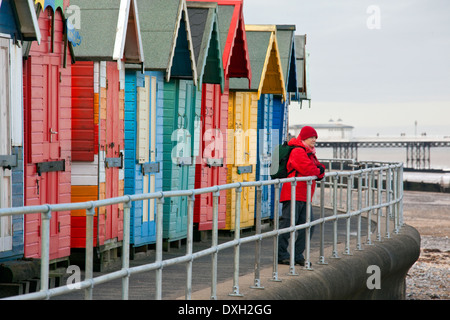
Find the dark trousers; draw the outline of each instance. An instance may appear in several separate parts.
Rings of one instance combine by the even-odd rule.
[[[301,229],[296,232],[295,249],[295,261],[297,262],[305,259],[304,258],[303,253],[305,249],[305,229]],[[287,249],[289,244],[290,233],[284,233],[279,236],[278,247],[278,261],[289,259],[290,255]],[[291,224],[291,202],[287,201],[283,202],[282,213],[280,218],[279,229],[288,228]],[[300,201],[296,201],[295,210],[295,225],[300,225],[306,223],[306,202]],[[311,207],[311,222],[313,218],[312,206]],[[311,229],[310,236],[312,237],[314,226]]]

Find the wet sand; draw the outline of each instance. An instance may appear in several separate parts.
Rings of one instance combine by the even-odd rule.
[[[440,193],[409,191],[405,191],[404,200],[404,222],[412,226],[418,230],[421,236],[421,253],[419,259],[411,268],[408,273],[406,280],[406,298],[409,300],[450,300],[450,195],[447,193]]]

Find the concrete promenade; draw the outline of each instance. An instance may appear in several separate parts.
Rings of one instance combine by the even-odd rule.
[[[240,250],[239,291],[244,297],[232,297],[228,295],[233,291],[233,276],[234,248],[223,250],[218,253],[218,281],[217,296],[218,300],[232,299],[277,300],[302,299],[324,299],[371,298],[362,296],[354,296],[352,292],[354,287],[363,288],[370,274],[367,273],[367,263],[380,265],[383,279],[392,278],[390,273],[396,273],[394,281],[388,281],[400,289],[388,296],[379,296],[383,299],[399,299],[404,289],[404,279],[395,278],[404,276],[411,265],[417,260],[420,247],[420,237],[413,227],[405,226],[399,235],[392,235],[391,239],[376,240],[372,233],[373,245],[363,247],[364,251],[356,251],[356,233],[351,233],[351,255],[344,255],[345,231],[345,220],[338,220],[338,259],[330,258],[332,250],[332,223],[325,224],[325,261],[328,265],[319,265],[319,226],[315,228],[311,244],[311,259],[313,271],[306,270],[300,266],[296,266],[296,275],[289,275],[289,265],[278,265],[278,276],[283,282],[271,282],[273,267],[273,239],[262,240],[260,281],[263,290],[250,288],[254,283],[255,243],[242,244]],[[186,263],[163,268],[162,300],[184,299],[186,284]],[[193,260],[192,290],[192,299],[209,300],[211,292],[211,258],[208,256]],[[155,300],[155,270],[130,276],[129,300]],[[111,282],[95,286],[93,292],[93,300],[104,300],[121,299],[121,280],[116,280]],[[150,250],[145,254],[138,254],[135,259],[130,261],[130,267],[155,262],[155,250]],[[169,252],[163,252],[163,259],[168,259],[186,254],[185,243],[178,248],[170,248]],[[57,300],[76,300],[84,298],[84,292],[75,290],[70,294],[51,298]],[[194,242],[194,252],[211,247],[210,239]],[[219,244],[234,239],[232,234],[220,233]],[[242,237],[254,234],[253,230],[242,230]],[[351,218],[352,231],[356,230],[356,218]],[[362,231],[366,231],[366,219],[362,218]],[[120,270],[120,261],[116,267],[106,271]],[[398,261],[394,256],[402,256],[402,261]],[[314,209],[315,216],[319,215],[319,209]],[[376,230],[376,225],[372,223],[372,232]],[[94,277],[101,275],[101,272],[94,272]],[[367,237],[363,232],[363,245]],[[342,279],[333,284],[333,279]],[[381,293],[380,289],[372,293]],[[397,262],[402,266],[394,266]],[[266,228],[272,229],[268,224]]]

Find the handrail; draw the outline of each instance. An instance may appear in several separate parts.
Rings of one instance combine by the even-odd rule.
[[[0,217],[4,216],[37,213],[41,213],[42,218],[41,237],[41,291],[7,298],[8,299],[46,299],[74,291],[73,286],[67,285],[55,288],[48,289],[49,267],[49,241],[51,212],[86,209],[86,243],[85,280],[77,283],[77,289],[85,289],[85,299],[92,299],[93,288],[98,284],[122,278],[122,299],[128,299],[129,276],[154,270],[156,274],[156,299],[162,299],[162,269],[167,266],[182,263],[187,263],[186,299],[190,299],[192,286],[192,260],[208,255],[212,255],[211,299],[217,299],[216,291],[217,285],[217,253],[228,248],[235,248],[234,263],[233,288],[230,295],[240,296],[239,285],[239,253],[240,245],[255,241],[255,279],[253,288],[262,288],[259,277],[261,241],[266,238],[274,238],[273,257],[273,275],[271,280],[278,281],[277,246],[278,236],[284,233],[290,233],[290,243],[293,244],[296,230],[306,229],[305,269],[311,270],[310,255],[310,233],[313,226],[320,225],[320,251],[319,264],[325,264],[324,247],[324,223],[333,222],[333,251],[332,258],[338,257],[337,246],[337,220],[346,219],[346,237],[344,254],[350,254],[350,217],[357,217],[357,250],[362,250],[362,214],[367,213],[367,244],[372,244],[371,227],[373,214],[377,219],[377,241],[382,240],[381,227],[382,209],[386,209],[385,222],[385,238],[390,238],[390,220],[394,221],[394,232],[398,233],[403,223],[403,163],[373,162],[356,162],[350,159],[327,159],[323,162],[338,163],[342,169],[344,163],[351,163],[351,170],[327,172],[322,180],[317,182],[320,189],[316,194],[319,198],[320,218],[310,221],[308,213],[306,223],[294,226],[295,201],[291,208],[291,226],[283,229],[278,228],[279,210],[279,196],[280,186],[285,183],[290,183],[294,186],[301,181],[307,181],[307,206],[309,214],[312,181],[318,178],[314,176],[247,182],[239,182],[199,189],[164,191],[144,194],[126,195],[115,198],[76,203],[54,204],[0,209]],[[124,203],[124,216],[122,266],[120,270],[93,278],[93,228],[95,209],[103,206]],[[130,214],[131,202],[155,198],[157,204],[156,223],[156,262],[129,268]],[[163,240],[162,227],[164,198],[188,196],[187,251],[185,256],[162,260],[162,248]],[[261,186],[275,186],[274,217],[274,230],[261,232],[261,210],[258,204],[256,210],[256,235],[240,238],[240,194],[243,188],[255,187],[257,197],[261,197]],[[213,193],[213,215],[212,244],[210,248],[193,253],[193,215],[195,194]],[[236,189],[236,220],[233,240],[218,245],[218,199],[220,192]],[[294,256],[295,247],[290,245],[290,275],[296,275]],[[333,211],[333,215],[326,217],[324,214],[326,197],[330,197],[330,207]],[[347,190],[347,198],[345,203],[338,201],[338,191]],[[354,178],[357,178],[357,188],[354,187]],[[295,199],[295,187],[292,194]],[[356,210],[352,209],[356,201]],[[356,190],[356,200],[353,194]]]

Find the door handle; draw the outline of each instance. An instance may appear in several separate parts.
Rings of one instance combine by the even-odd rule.
[[[53,133],[54,134],[58,134],[58,132],[57,131],[53,131],[53,129],[51,128],[49,129],[50,135],[50,142],[52,142]]]

